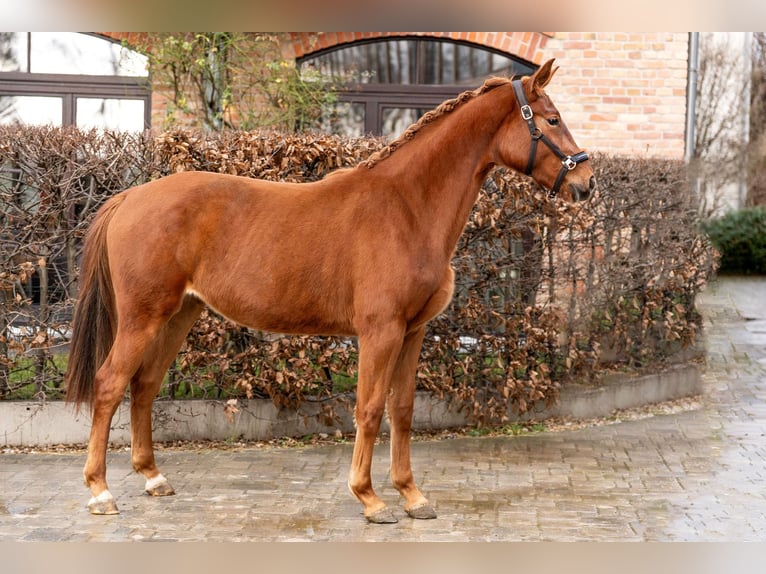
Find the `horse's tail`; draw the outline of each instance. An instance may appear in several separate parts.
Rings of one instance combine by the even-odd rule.
[[[67,387],[66,400],[78,410],[81,404],[86,403],[92,408],[93,403],[96,372],[105,360],[111,349],[116,333],[117,322],[113,286],[110,271],[106,240],[106,233],[112,217],[125,198],[125,194],[119,194],[104,204],[97,214],[85,239],[80,276],[79,295],[72,324],[72,335],[69,346],[68,370],[66,375]]]

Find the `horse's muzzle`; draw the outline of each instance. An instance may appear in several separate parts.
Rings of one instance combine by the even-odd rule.
[[[591,176],[588,182],[588,187],[586,188],[583,186],[576,184],[570,184],[570,191],[572,195],[572,199],[574,202],[587,200],[591,195],[595,189],[596,185],[596,180],[594,176]]]

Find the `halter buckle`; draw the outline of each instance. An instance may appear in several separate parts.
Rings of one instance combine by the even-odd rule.
[[[533,117],[533,112],[531,106],[527,104],[521,106],[521,112],[522,118],[526,121],[530,121]]]
[[[577,164],[578,163],[574,160],[573,160],[571,156],[567,156],[566,158],[562,160],[562,164],[566,169],[570,171],[576,168]]]

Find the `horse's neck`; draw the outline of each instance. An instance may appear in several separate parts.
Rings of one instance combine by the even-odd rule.
[[[477,198],[482,184],[492,166],[489,146],[508,111],[501,94],[491,92],[480,96],[434,122],[378,166],[396,179],[406,201],[410,202],[412,212],[421,215],[424,221],[424,231],[435,248],[439,244],[446,256],[451,256]]]

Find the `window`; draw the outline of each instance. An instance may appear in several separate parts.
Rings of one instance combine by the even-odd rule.
[[[142,131],[150,127],[151,109],[151,96],[146,57],[109,40],[91,35],[76,33],[0,32],[0,124],[22,123],[32,125],[75,126],[85,129],[102,128],[120,131]],[[21,229],[25,217],[35,217],[36,209],[46,200],[43,191],[23,183],[22,171],[16,164],[0,164],[0,189],[3,201],[14,202],[3,206],[10,213],[18,213],[18,217],[5,219],[0,224],[3,237],[11,237]],[[69,258],[69,246],[61,243],[49,254],[46,263],[50,273],[34,273],[22,284],[15,285],[36,305],[65,302],[67,298],[67,285],[74,271]],[[84,175],[76,185],[94,185],[95,178]],[[21,316],[14,320],[23,322],[25,317]]]
[[[22,32],[0,32],[0,123],[12,123],[19,122],[34,125],[73,125],[85,128],[97,127],[128,131],[140,131],[150,127],[151,109],[151,94],[145,57],[112,41],[87,34],[72,33]]]
[[[309,56],[298,61],[302,70],[312,70],[346,86],[339,94],[337,107],[324,121],[323,128],[348,135],[371,133],[379,135],[397,135],[430,109],[468,89],[476,88],[487,77],[497,75],[531,74],[535,69],[534,65],[519,59],[473,45],[443,40],[414,38],[400,38],[347,45]]]

